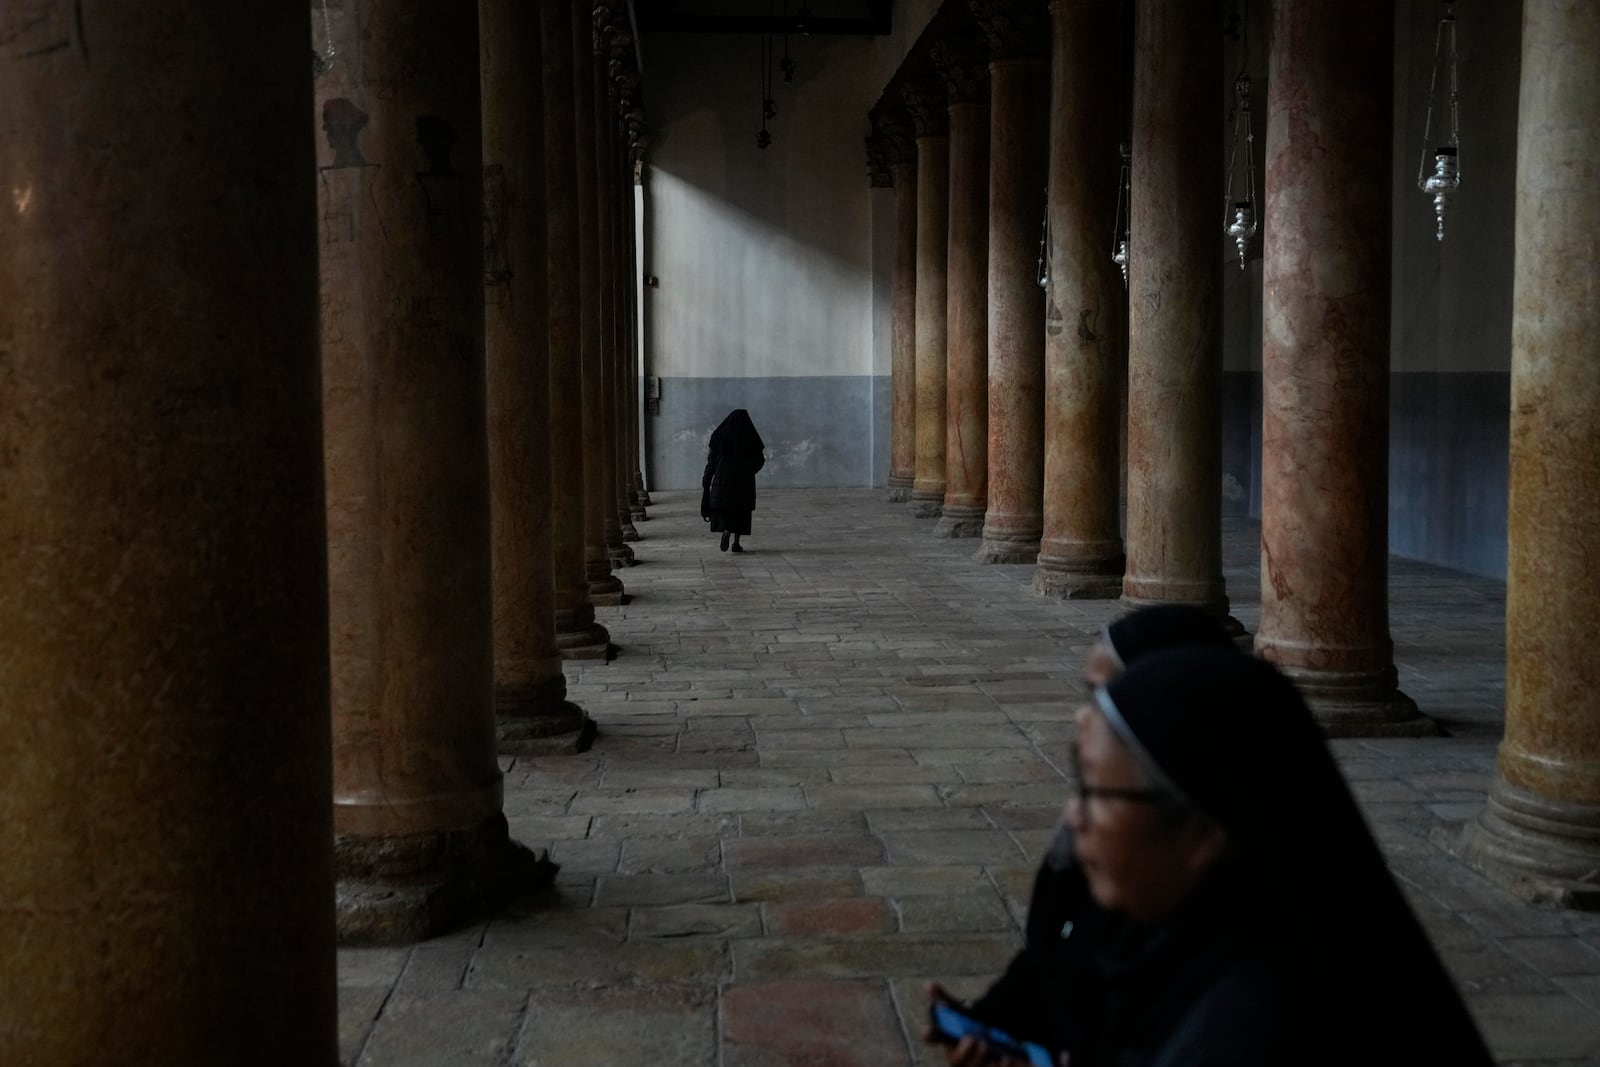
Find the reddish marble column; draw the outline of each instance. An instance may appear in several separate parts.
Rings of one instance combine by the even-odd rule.
[[[1122,593],[1123,557],[1119,515],[1120,474],[1118,431],[1126,307],[1123,280],[1111,257],[1110,243],[1117,206],[1119,162],[1117,120],[1126,89],[1120,82],[1120,4],[1115,0],[1054,0],[1050,5],[1052,50],[1048,212],[1049,224],[1045,326],[1045,435],[1043,533],[1033,587],[1041,594],[1067,598],[1115,598]],[[1201,205],[1202,195],[1169,196],[1172,201]],[[1182,5],[1207,18],[1215,14],[1208,5]],[[1188,44],[1200,52],[1203,35]]]
[[[546,152],[545,176],[550,383],[550,458],[552,477],[552,552],[557,644],[565,658],[604,658],[610,634],[595,621],[586,566],[585,450],[583,430],[581,332],[579,301],[578,202],[573,55],[573,9],[570,0],[540,0]]]
[[[1518,146],[1510,435],[1510,483],[1506,637],[1507,649],[1506,730],[1487,807],[1467,834],[1466,853],[1480,866],[1558,903],[1594,906],[1600,860],[1600,614],[1600,390],[1600,296],[1592,281],[1594,251],[1600,244],[1600,204],[1593,182],[1600,151],[1600,7],[1532,0],[1524,6]]]
[[[306,9],[247,0],[204,12],[190,4],[92,5],[78,21],[69,3],[7,8],[0,81],[0,185],[5,191],[4,239],[0,244],[0,794],[0,1061],[17,1065],[334,1064],[337,1055],[328,711],[328,655],[317,330],[316,212]]]
[[[916,128],[917,176],[917,238],[915,326],[915,476],[909,499],[910,514],[918,518],[937,518],[942,508],[945,488],[947,313],[947,269],[949,161],[948,115],[942,86],[931,82],[909,87],[904,94]]]
[[[335,853],[340,937],[348,941],[409,940],[431,936],[491,906],[514,889],[535,858],[508,840],[496,757],[484,335],[481,116],[479,103],[477,10],[451,3],[350,0],[327,20],[336,59],[316,77],[319,124],[324,407],[330,595]]]
[[[1283,0],[1272,8],[1265,199],[1261,619],[1255,649],[1294,678],[1329,731],[1337,735],[1431,732],[1432,726],[1397,688],[1387,613],[1387,553],[1390,277],[1390,207],[1393,17],[1389,4],[1373,0],[1331,5],[1310,0]]]
[[[991,114],[988,312],[989,407],[988,503],[978,560],[987,563],[1033,563],[1037,558],[1043,526],[1044,364],[1044,293],[1037,283],[1037,255],[1048,173],[1049,37],[1043,0],[982,0],[972,8],[988,37],[991,55]]]
[[[616,202],[613,178],[613,113],[615,99],[609,71],[615,14],[607,3],[591,3],[593,111],[592,115],[594,155],[592,193],[595,208],[594,255],[597,372],[598,436],[590,444],[602,462],[601,505],[603,533],[608,558],[614,569],[634,564],[632,548],[625,543],[618,509],[622,491],[618,474],[619,452],[617,437],[617,292],[615,282],[615,224]]]
[[[573,0],[573,56],[578,204],[578,289],[582,362],[582,435],[585,454],[585,559],[591,599],[595,605],[614,606],[623,603],[624,585],[612,572],[611,544],[622,547],[613,507],[607,506],[614,497],[613,453],[608,447],[611,418],[604,404],[605,364],[603,325],[600,197],[598,193],[597,89],[599,110],[604,110],[605,93],[596,73],[595,7],[591,0]]]
[[[480,0],[484,175],[484,271],[494,638],[494,696],[500,752],[525,754],[586,748],[592,728],[582,708],[566,700],[567,687],[556,639],[551,527],[550,394],[543,101],[540,80],[541,44],[538,6],[514,0]]]
[[[1218,211],[1223,195],[1215,90],[1223,82],[1222,41],[1214,32],[1214,13],[1204,5],[1177,5],[1141,0],[1136,17],[1134,120],[1131,183],[1127,563],[1122,595],[1133,604],[1178,602],[1202,606],[1227,619],[1228,604],[1221,566],[1221,270]],[[1210,41],[1215,47],[1196,47],[1196,41]]]
[[[987,476],[987,315],[989,123],[987,54],[982,48],[947,40],[934,44],[931,56],[947,87],[950,138],[947,303],[945,494],[935,536],[974,538],[981,534],[986,507]]]
[[[885,125],[895,202],[895,249],[892,279],[891,360],[892,388],[891,417],[891,462],[887,496],[891,502],[909,501],[915,473],[916,348],[915,343],[917,263],[917,208],[918,202],[916,146],[906,118],[891,119]]]

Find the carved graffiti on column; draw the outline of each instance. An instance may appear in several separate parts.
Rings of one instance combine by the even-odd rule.
[[[332,157],[331,162],[319,168],[322,196],[323,241],[328,244],[355,241],[359,204],[365,199],[368,211],[383,229],[372,189],[372,183],[380,166],[366,159],[358,143],[358,137],[369,121],[369,115],[348,99],[340,97],[325,101],[322,111],[322,126]]]
[[[67,50],[75,50],[85,62],[89,59],[89,50],[83,15],[81,0],[12,0],[0,6],[0,55],[11,60],[33,59]]]
[[[512,195],[503,164],[494,163],[484,166],[484,279],[486,304],[498,306],[509,302],[513,275],[510,239],[510,199]]]

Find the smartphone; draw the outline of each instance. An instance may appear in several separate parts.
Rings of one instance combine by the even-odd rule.
[[[954,1045],[962,1038],[970,1035],[983,1041],[992,1053],[1010,1057],[1037,1067],[1057,1067],[1056,1057],[1041,1045],[1017,1039],[966,1014],[961,1009],[942,1001],[934,1001],[929,1008],[934,1039],[948,1045]]]

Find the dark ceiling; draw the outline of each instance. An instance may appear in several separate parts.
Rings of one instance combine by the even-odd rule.
[[[739,34],[883,35],[890,32],[892,0],[633,0],[636,26],[640,32],[722,33]]]

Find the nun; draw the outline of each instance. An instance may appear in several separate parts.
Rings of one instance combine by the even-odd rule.
[[[1076,922],[1056,935],[1062,947],[1036,977],[1041,986],[1032,1017],[1007,1019],[1011,1034],[1044,1046],[1073,1067],[1169,1067],[1433,1063],[1486,1067],[1493,1062],[1465,1006],[1391,874],[1303,698],[1282,674],[1262,660],[1218,648],[1180,648],[1149,654],[1094,692],[1077,714],[1074,783],[1064,815],[1090,899]],[[967,1037],[947,1053],[951,1064],[995,1063],[981,1042]]]
[[[756,499],[755,475],[764,465],[764,444],[746,409],[736,409],[729,413],[712,433],[709,444],[709,454],[702,481],[701,517],[709,523],[712,531],[721,534],[719,550],[731,550],[736,553],[743,553],[740,537],[751,533],[751,518]]]

